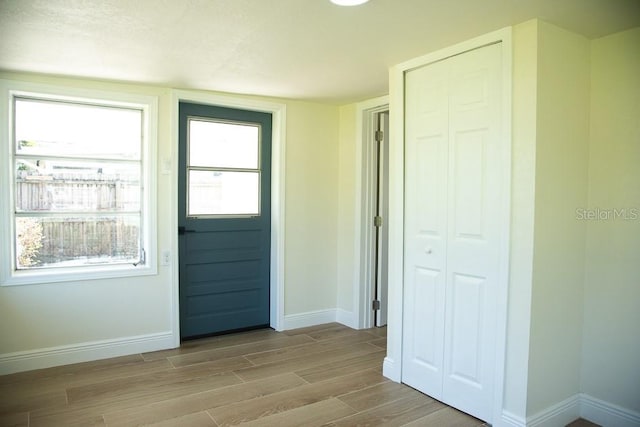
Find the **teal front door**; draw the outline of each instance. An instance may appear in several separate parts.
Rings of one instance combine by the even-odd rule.
[[[269,113],[242,110],[181,102],[179,106],[179,258],[180,322],[181,338],[185,339],[232,331],[269,326],[271,174],[271,137],[272,119]]]

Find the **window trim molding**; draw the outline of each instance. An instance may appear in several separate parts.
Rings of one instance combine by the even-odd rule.
[[[0,216],[0,286],[28,285],[115,278],[144,276],[157,274],[157,190],[158,98],[154,96],[83,88],[0,79],[0,150],[2,161],[0,165],[0,212],[9,214]],[[62,267],[27,270],[14,270],[15,246],[13,242],[15,235],[13,201],[14,196],[13,175],[13,151],[12,147],[13,127],[11,121],[13,113],[13,98],[17,96],[24,96],[75,102],[87,102],[117,106],[138,108],[142,110],[144,119],[142,151],[142,164],[143,190],[141,221],[141,228],[143,235],[142,246],[145,251],[146,264],[137,266],[126,264],[74,267]]]

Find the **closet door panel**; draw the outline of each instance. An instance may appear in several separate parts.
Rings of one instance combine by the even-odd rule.
[[[491,45],[450,59],[449,145],[448,182],[447,277],[445,303],[445,325],[443,401],[485,420],[490,419],[492,414],[495,353],[497,282],[499,273],[501,188],[500,123],[500,45]]]
[[[403,381],[412,386],[436,398],[440,398],[442,391],[444,330],[446,238],[447,234],[446,201],[446,183],[448,148],[448,118],[447,77],[445,64],[435,64],[410,73],[407,77],[407,85],[412,89],[407,98],[407,110],[412,112],[406,122],[406,165],[405,232],[405,259],[404,274],[406,283],[404,299],[403,340]]]
[[[482,419],[491,420],[493,406],[496,321],[495,316],[500,254],[501,183],[500,94],[501,45],[492,45],[475,50],[407,72],[405,79],[405,243],[402,381],[427,394]]]

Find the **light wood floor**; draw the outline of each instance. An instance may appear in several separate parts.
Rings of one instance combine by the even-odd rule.
[[[186,342],[178,349],[129,356],[15,374],[0,377],[0,426],[87,426],[91,425],[224,426],[242,424],[248,426],[426,426],[451,427],[482,426],[481,421],[453,409],[406,386],[391,382],[380,374],[386,346],[385,328],[356,331],[338,324],[328,324],[280,333],[270,330],[262,330]]]

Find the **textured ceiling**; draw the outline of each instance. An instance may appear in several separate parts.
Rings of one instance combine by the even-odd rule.
[[[193,88],[340,103],[386,94],[389,66],[475,36],[537,17],[593,39],[640,25],[640,0],[373,0],[360,7],[338,7],[325,0],[0,0],[0,69],[148,83],[184,88]]]

